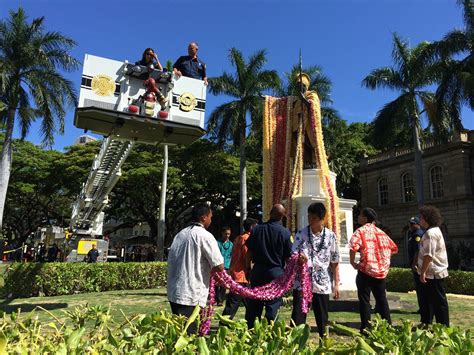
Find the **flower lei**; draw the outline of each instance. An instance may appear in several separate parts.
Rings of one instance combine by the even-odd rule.
[[[277,98],[266,96],[264,107],[263,132],[263,194],[262,199],[264,220],[268,219],[270,210],[273,204],[280,203],[286,203],[288,215],[288,228],[293,231],[296,227],[296,207],[295,198],[301,194],[302,186],[304,120],[300,120],[294,106],[298,98],[292,97]],[[291,157],[294,142],[296,145],[295,157]],[[293,139],[293,129],[297,130],[297,140]]]
[[[324,144],[323,130],[321,121],[320,104],[318,96],[315,92],[311,92],[307,98],[310,103],[310,110],[309,114],[311,130],[313,138],[316,143],[315,148],[315,154],[318,166],[320,169],[320,177],[321,184],[326,194],[328,209],[328,227],[336,234],[338,243],[340,238],[339,229],[339,202],[334,184],[330,177],[330,171]]]
[[[213,313],[213,306],[215,303],[215,288],[216,284],[220,285],[230,290],[230,292],[246,298],[261,300],[271,300],[282,296],[287,292],[292,289],[295,278],[297,275],[301,281],[301,287],[303,295],[301,304],[302,312],[306,314],[309,309],[309,305],[312,299],[312,288],[307,263],[302,265],[298,262],[299,258],[299,253],[294,253],[287,263],[283,274],[268,284],[252,288],[247,288],[236,282],[225,271],[217,272],[212,272],[211,275],[209,290],[209,299],[208,306],[201,311],[201,325],[199,331],[200,336],[206,335],[209,331],[211,326],[211,321]]]

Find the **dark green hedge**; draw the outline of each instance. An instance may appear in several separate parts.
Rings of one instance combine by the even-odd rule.
[[[44,295],[49,296],[117,290],[154,288],[166,285],[166,262],[149,262],[147,263],[96,263],[92,264],[84,263],[15,263],[10,265],[4,275],[5,284],[2,290],[3,296],[18,298]],[[454,271],[449,271],[450,275],[446,282],[446,291],[450,293],[474,295],[474,272]],[[397,292],[407,292],[414,289],[413,277],[410,269],[398,268],[391,268],[387,278],[387,290]]]
[[[18,298],[44,295],[49,296],[91,292],[97,292],[114,290],[154,288],[166,285],[166,263],[160,262],[148,262],[146,263],[17,263],[11,264],[4,275],[5,284],[2,291],[4,296]]]
[[[446,280],[445,286],[447,293],[463,294],[468,295],[474,295],[474,272],[459,271],[449,270],[449,276]],[[387,290],[397,292],[406,292],[414,290],[414,281],[411,269],[401,268],[391,268],[387,278]]]

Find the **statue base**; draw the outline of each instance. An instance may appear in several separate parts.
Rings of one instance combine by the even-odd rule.
[[[357,291],[355,280],[357,272],[350,264],[349,259],[349,249],[347,244],[353,232],[353,208],[357,203],[357,201],[343,198],[339,198],[340,224],[339,228],[340,232],[339,238],[340,254],[341,257],[339,265],[340,275],[340,291]],[[297,229],[300,230],[308,224],[307,217],[307,209],[310,204],[316,202],[326,203],[326,196],[319,180],[319,169],[303,169],[303,178],[302,195],[295,198],[297,206]],[[331,171],[331,177],[335,187],[336,178],[336,174]]]

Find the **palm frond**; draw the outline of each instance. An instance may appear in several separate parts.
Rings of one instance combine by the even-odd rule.
[[[235,78],[230,74],[225,72],[219,77],[209,78],[209,90],[212,94],[216,95],[220,95],[222,94],[234,97],[238,97],[240,94],[238,86],[239,85]]]
[[[254,81],[255,81],[255,94],[259,94],[266,90],[273,89],[277,89],[280,85],[280,79],[277,72],[274,70],[267,70],[256,73]]]
[[[393,42],[392,57],[394,61],[397,71],[401,73],[406,73],[406,66],[410,60],[410,48],[408,42],[401,37],[397,33],[393,33]]]
[[[364,78],[362,82],[362,86],[374,90],[380,88],[386,88],[396,90],[403,90],[406,86],[399,72],[393,68],[387,67],[382,68],[374,69],[368,76]]]
[[[234,68],[235,66],[237,75],[236,74],[237,82],[241,83],[245,81],[245,61],[242,54],[237,48],[233,47],[229,50],[229,60]]]
[[[31,123],[36,119],[34,110],[30,106],[28,94],[21,86],[19,92],[20,97],[18,110],[20,121],[19,119],[19,124],[21,132],[21,139],[24,139],[28,133]]]
[[[262,49],[256,52],[250,56],[247,67],[247,70],[249,74],[256,74],[260,71],[267,61],[266,56],[266,50]]]
[[[472,1],[473,0],[457,0],[458,4],[462,5],[463,9],[463,13],[464,23],[466,28],[466,32],[472,34],[474,31],[474,5]]]
[[[409,128],[410,120],[410,112],[413,99],[410,93],[405,93],[394,100],[386,104],[377,114],[373,122],[374,124],[374,135],[377,141],[382,142],[385,140],[390,140],[394,134],[394,132],[398,132]]]
[[[208,129],[210,133],[212,139],[217,140],[218,144],[222,146],[230,138],[232,133],[235,129],[237,124],[238,117],[237,106],[237,101],[233,101],[231,102],[222,104],[216,107],[209,117],[208,124]]]
[[[329,126],[335,122],[343,121],[337,110],[331,107],[321,107],[321,115],[324,125]]]
[[[454,55],[459,54],[469,49],[469,40],[464,31],[458,30],[454,30],[449,32],[444,36],[442,40],[434,42],[432,44],[434,54],[441,58],[445,58],[450,57]]]

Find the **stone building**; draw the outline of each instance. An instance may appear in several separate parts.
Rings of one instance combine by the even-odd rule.
[[[464,241],[474,243],[474,130],[461,133],[449,143],[437,145],[429,144],[423,147],[423,168],[425,204],[435,205],[440,209],[444,220],[443,230],[447,241],[453,245],[457,242]],[[393,238],[399,246],[399,255],[393,260],[394,264],[402,265],[406,263],[406,235],[409,217],[417,215],[417,204],[415,184],[415,171],[413,150],[404,148],[389,151],[367,158],[362,162],[359,171],[361,187],[361,203],[363,207],[372,207],[376,210],[383,225],[389,228]]]

